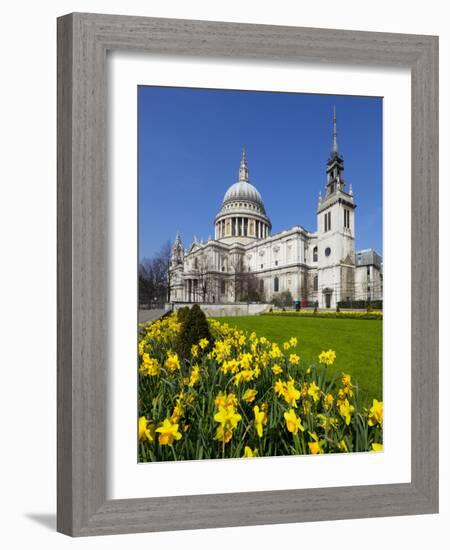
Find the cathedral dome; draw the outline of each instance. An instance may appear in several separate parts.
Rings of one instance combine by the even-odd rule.
[[[220,240],[225,239],[237,242],[244,242],[253,239],[260,239],[269,236],[271,228],[271,223],[265,211],[262,198],[259,192],[249,181],[249,176],[245,153],[243,149],[239,172],[239,180],[228,188],[224,196],[221,208],[215,219],[215,238]]]
[[[263,203],[262,198],[259,192],[252,184],[247,181],[239,181],[230,186],[224,196],[223,203],[231,201],[250,201],[257,204],[263,208]]]

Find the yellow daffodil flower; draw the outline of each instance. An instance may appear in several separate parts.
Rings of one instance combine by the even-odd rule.
[[[177,353],[175,353],[168,351],[168,356],[165,362],[165,365],[167,369],[171,372],[175,372],[176,370],[180,370],[180,364],[179,359]]]
[[[339,412],[341,416],[345,419],[345,423],[349,426],[351,419],[351,415],[354,411],[354,406],[349,404],[348,400],[346,398],[345,401],[340,404],[339,408]]]
[[[288,404],[295,408],[297,407],[297,400],[301,397],[301,392],[295,388],[295,381],[291,378],[284,386],[283,396]]]
[[[215,398],[214,402],[217,408],[224,407],[224,408],[232,406],[232,407],[236,407],[238,403],[238,401],[237,396],[233,393],[231,393],[227,394],[223,392],[219,392],[219,393]]]
[[[278,364],[274,364],[271,369],[274,374],[277,375],[281,374],[283,371],[282,367]]]
[[[314,432],[309,432],[310,435],[313,440],[312,442],[308,442],[308,446],[311,453],[312,454],[324,454],[323,446],[325,443],[324,441],[320,441],[316,433]]]
[[[146,440],[150,442],[150,443],[154,441],[154,426],[150,422],[145,416],[139,417],[138,431],[139,433],[139,441]]]
[[[328,351],[322,351],[319,356],[319,362],[328,366],[333,364],[335,360],[336,356],[336,354],[333,350],[329,349]]]
[[[229,442],[231,440],[232,434],[233,429],[235,428],[242,418],[240,414],[236,413],[234,406],[229,406],[225,407],[219,406],[219,410],[214,416],[214,420],[220,424],[219,428],[217,430],[215,438],[221,440],[225,443]]]
[[[257,449],[253,449],[253,451],[250,447],[246,446],[245,447],[243,457],[244,458],[250,458],[257,457],[258,455],[258,451]]]
[[[157,359],[153,358],[147,353],[143,353],[142,358],[142,362],[139,368],[140,375],[149,376],[157,376],[160,372],[160,367]]]
[[[254,389],[247,389],[244,393],[242,397],[243,400],[250,404],[251,403],[254,401],[258,392]]]
[[[314,402],[316,402],[319,400],[320,394],[320,390],[319,386],[317,386],[315,382],[311,382],[310,384],[307,392],[309,396],[313,398]]]
[[[190,377],[188,384],[191,388],[192,387],[200,380],[201,376],[200,371],[200,367],[196,364],[192,369]]]
[[[342,374],[342,384],[345,386],[351,386],[351,376],[347,374],[343,373]]]
[[[172,423],[169,419],[165,419],[163,422],[156,430],[159,434],[159,441],[160,445],[172,445],[174,441],[181,439],[182,435],[178,430],[178,423]]]
[[[383,444],[376,443],[372,443],[372,451],[375,452],[383,452],[384,450]]]
[[[332,405],[334,401],[333,395],[330,393],[329,393],[324,396],[324,404],[326,409],[328,410]]]
[[[275,393],[279,396],[283,395],[285,387],[285,383],[281,380],[279,379],[275,381],[274,388]]]
[[[289,362],[293,365],[298,365],[300,361],[300,357],[296,354],[290,354],[289,358]]]
[[[298,430],[304,431],[304,429],[303,425],[302,425],[299,417],[297,417],[295,411],[292,409],[288,410],[290,411],[284,413],[284,416],[286,423],[287,430],[295,435],[296,434],[298,433]]]
[[[203,350],[207,348],[209,344],[209,343],[208,339],[204,338],[202,338],[199,342],[198,344],[201,349]]]
[[[373,404],[369,411],[369,417],[368,424],[369,426],[382,425],[383,421],[383,402],[373,399]]]
[[[266,412],[262,411],[260,411],[259,406],[256,405],[253,409],[254,415],[254,425],[258,435],[261,438],[263,435],[263,428],[267,423],[267,416]]]

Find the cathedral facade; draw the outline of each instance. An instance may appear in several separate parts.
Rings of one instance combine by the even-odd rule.
[[[184,248],[179,233],[173,246],[169,272],[170,302],[232,303],[257,300],[268,302],[283,291],[289,291],[293,299],[305,305],[323,308],[336,308],[339,302],[351,302],[357,300],[382,300],[382,258],[371,249],[355,252],[355,203],[352,186],[347,187],[344,178],[344,162],[338,148],[336,124],[336,113],[333,117],[333,138],[330,156],[326,164],[326,182],[324,194],[320,193],[317,208],[317,229],[311,232],[298,225],[275,234],[271,233],[272,226],[260,193],[251,182],[244,149],[240,163],[238,181],[232,184],[226,192],[220,209],[214,220],[214,238],[204,242],[194,241],[188,249]]]

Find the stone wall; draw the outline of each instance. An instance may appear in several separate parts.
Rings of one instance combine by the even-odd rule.
[[[257,315],[268,311],[272,306],[271,304],[261,303],[253,303],[249,304],[241,303],[219,304],[211,304],[197,303],[205,313],[207,317],[245,316]],[[173,305],[175,311],[186,306],[190,307],[194,304],[188,303],[177,303]]]

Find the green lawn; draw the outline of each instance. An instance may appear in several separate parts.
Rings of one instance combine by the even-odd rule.
[[[304,364],[317,363],[317,356],[323,350],[333,349],[337,355],[334,365],[329,367],[330,373],[339,373],[344,372],[351,375],[353,381],[358,383],[364,401],[368,402],[375,398],[382,399],[382,321],[374,320],[307,318],[296,318],[268,316],[249,316],[247,317],[222,317],[216,319],[247,331],[254,331],[260,336],[265,336],[270,340],[281,343],[293,336],[298,338],[298,352]]]

